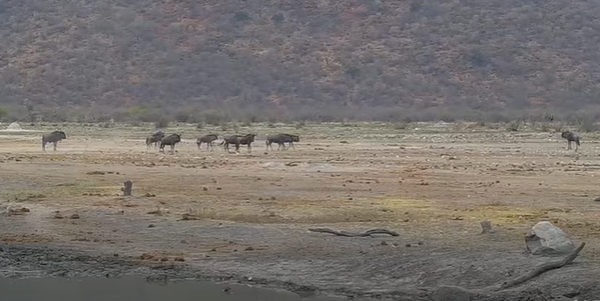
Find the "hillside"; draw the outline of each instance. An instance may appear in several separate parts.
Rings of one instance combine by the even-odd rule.
[[[600,89],[600,3],[595,1],[479,0],[432,1],[330,0],[248,0],[244,1],[222,0],[110,0],[100,1],[78,0],[2,0],[0,4],[0,103],[14,114],[43,113],[45,119],[100,119],[105,117],[155,119],[158,109],[165,109],[170,118],[193,121],[208,114],[213,118],[311,118],[325,120],[345,117],[391,119],[409,111],[425,119],[470,114],[477,111],[528,110],[536,112],[573,112],[584,109],[588,112],[599,103]]]

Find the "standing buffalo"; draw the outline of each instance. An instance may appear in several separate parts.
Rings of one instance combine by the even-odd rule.
[[[236,151],[240,151],[239,150],[240,145],[248,145],[248,152],[252,151],[251,150],[251,143],[254,142],[254,138],[256,137],[256,134],[247,134],[245,135],[235,135],[226,137],[225,136],[223,141],[220,145],[224,145],[224,149],[229,152],[229,144],[234,144],[236,147]]]
[[[267,151],[270,147],[272,151],[272,143],[277,143],[278,145],[278,151],[283,146],[284,151],[286,149],[285,144],[285,143],[289,143],[289,146],[293,147],[295,149],[293,142],[299,142],[299,136],[290,134],[281,133],[275,135],[267,136],[266,143]]]
[[[159,142],[165,137],[165,133],[161,131],[159,131],[147,137],[146,140],[147,149],[151,149],[150,148],[153,143],[155,148],[157,147]]]
[[[207,150],[212,149],[214,149],[214,141],[218,139],[218,136],[215,134],[209,134],[198,138],[197,140],[197,144],[199,151],[202,143],[206,143],[207,145]]]
[[[571,149],[571,143],[573,140],[576,144],[576,148],[575,151],[577,151],[580,144],[580,137],[576,134],[568,130],[561,133],[561,137],[567,140],[568,145],[568,149]]]
[[[164,148],[166,145],[170,145],[171,147],[171,152],[174,153],[175,145],[181,141],[181,135],[179,134],[172,134],[160,140],[160,147],[159,151],[163,151],[164,153]]]
[[[62,140],[67,138],[65,132],[61,131],[55,131],[53,132],[48,134],[44,134],[42,137],[42,147],[43,151],[47,151],[45,147],[47,143],[53,143],[54,148],[53,146],[55,152],[57,149],[57,143]]]

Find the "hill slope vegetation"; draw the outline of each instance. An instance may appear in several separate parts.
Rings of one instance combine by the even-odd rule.
[[[244,1],[224,0],[107,0],[103,1],[5,0],[0,3],[0,103],[12,112],[43,113],[46,118],[78,118],[97,119],[107,117],[153,119],[167,115],[184,121],[198,118],[198,113],[223,118],[309,118],[332,119],[347,117],[367,119],[393,119],[408,112],[426,119],[494,111],[573,112],[595,108],[600,95],[600,18],[600,1],[479,0],[434,1],[430,0],[387,1],[379,0],[248,0]]]

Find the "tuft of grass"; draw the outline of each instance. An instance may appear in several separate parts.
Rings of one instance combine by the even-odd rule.
[[[18,193],[10,194],[6,195],[6,199],[10,201],[19,202],[24,202],[39,201],[43,200],[48,197],[44,194],[40,193],[31,193],[22,192]]]
[[[501,201],[495,200],[489,203],[484,205],[484,207],[496,207],[507,206],[507,204]]]
[[[515,131],[513,132],[519,131],[522,125],[522,122],[519,120],[515,121],[513,121],[508,124],[506,128],[508,132],[509,131]]]
[[[398,130],[403,130],[408,128],[408,123],[402,122],[398,122],[393,125],[393,129]]]

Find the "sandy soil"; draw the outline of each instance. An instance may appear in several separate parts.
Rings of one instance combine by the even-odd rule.
[[[195,136],[210,132],[222,133],[219,129],[171,128],[166,132],[181,132],[184,138],[174,155],[146,149],[143,140],[152,128],[105,128],[81,126],[66,128],[68,139],[59,143],[58,151],[41,152],[40,133],[54,128],[32,128],[27,132],[0,132],[0,228],[0,243],[13,254],[0,261],[3,275],[22,277],[32,271],[54,275],[145,273],[158,269],[175,277],[227,277],[268,286],[290,287],[297,292],[320,292],[401,300],[427,300],[439,285],[455,285],[482,293],[476,300],[498,300],[509,295],[513,300],[545,300],[600,297],[598,252],[600,227],[597,179],[600,175],[600,150],[593,135],[584,135],[579,153],[567,149],[558,133],[528,131],[520,132],[454,125],[425,125],[402,130],[383,125],[309,125],[302,128],[240,128],[239,133],[254,132],[260,134],[251,153],[243,148],[239,154],[196,149]],[[573,264],[544,274],[514,289],[492,293],[485,289],[525,273],[545,260],[525,253],[524,235],[531,226],[542,220],[550,221],[570,234],[577,245],[584,240],[587,245]],[[277,132],[300,133],[301,140],[293,150],[265,152],[264,135]],[[344,237],[307,231],[313,227],[327,227],[349,231],[363,231],[373,228],[385,228],[398,232],[400,236]],[[480,221],[490,220],[498,232],[481,235]],[[134,182],[133,197],[119,196],[125,180]],[[73,262],[68,271],[61,270],[55,262]],[[76,255],[56,261],[55,256],[71,252]],[[8,213],[24,206],[30,212]]]

